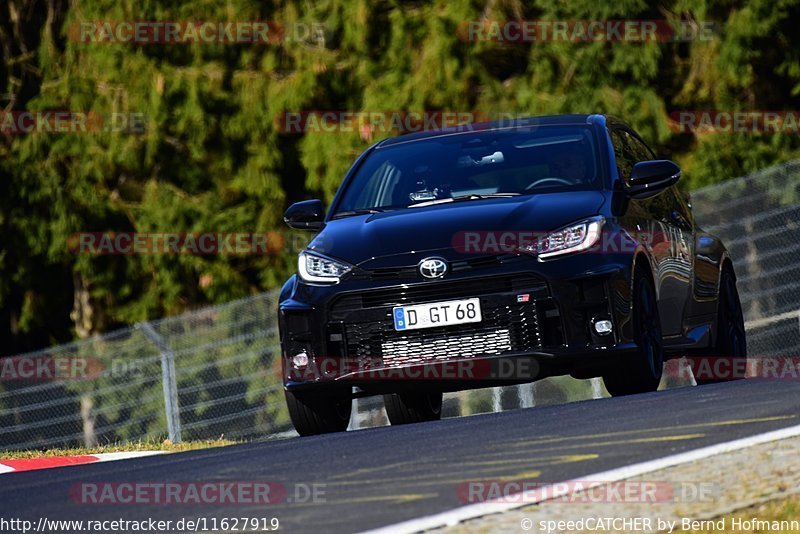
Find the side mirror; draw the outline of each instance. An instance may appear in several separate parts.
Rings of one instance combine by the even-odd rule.
[[[636,163],[633,167],[627,189],[627,193],[630,197],[640,199],[647,198],[656,194],[678,182],[681,174],[681,170],[679,166],[673,162],[668,160],[652,160]]]
[[[305,230],[320,230],[324,225],[325,210],[320,199],[314,199],[295,203],[288,207],[284,214],[284,221],[290,228]]]

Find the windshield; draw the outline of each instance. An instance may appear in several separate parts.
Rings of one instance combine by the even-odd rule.
[[[363,163],[351,180],[336,210],[338,215],[405,208],[497,196],[521,195],[601,188],[601,176],[598,168],[597,155],[591,126],[542,126],[534,128],[473,132],[399,144],[377,149]]]

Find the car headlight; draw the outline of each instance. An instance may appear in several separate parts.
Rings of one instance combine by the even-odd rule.
[[[522,248],[524,252],[532,253],[542,260],[561,255],[585,250],[596,244],[600,237],[605,218],[601,217],[594,217],[542,235],[535,242]]]
[[[352,266],[326,257],[305,251],[299,253],[298,270],[299,274],[302,280],[307,282],[322,283],[337,283],[344,274],[351,270]]]

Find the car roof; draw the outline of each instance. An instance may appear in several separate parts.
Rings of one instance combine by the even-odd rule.
[[[582,125],[591,124],[603,127],[615,125],[626,126],[624,122],[614,117],[602,114],[564,114],[560,115],[539,116],[509,119],[505,119],[489,122],[469,124],[416,132],[385,139],[376,144],[375,148],[386,147],[399,144],[452,135],[472,133],[476,132],[535,126],[572,125]]]

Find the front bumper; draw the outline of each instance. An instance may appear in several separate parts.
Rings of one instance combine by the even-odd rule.
[[[634,350],[630,319],[630,280],[632,257],[628,255],[577,254],[542,263],[526,255],[506,255],[490,259],[476,258],[466,261],[464,269],[454,268],[445,279],[423,281],[412,271],[400,268],[395,273],[362,271],[334,286],[311,286],[294,278],[284,289],[280,305],[280,324],[284,385],[290,389],[338,386],[357,386],[373,392],[398,391],[405,387],[423,385],[443,390],[455,390],[529,381],[556,374],[595,376],[616,357]],[[483,322],[407,331],[394,331],[391,308],[400,305],[443,301],[479,297],[483,314]],[[601,336],[591,329],[592,320],[611,319],[614,332]],[[291,357],[304,352],[309,364],[297,367]]]

